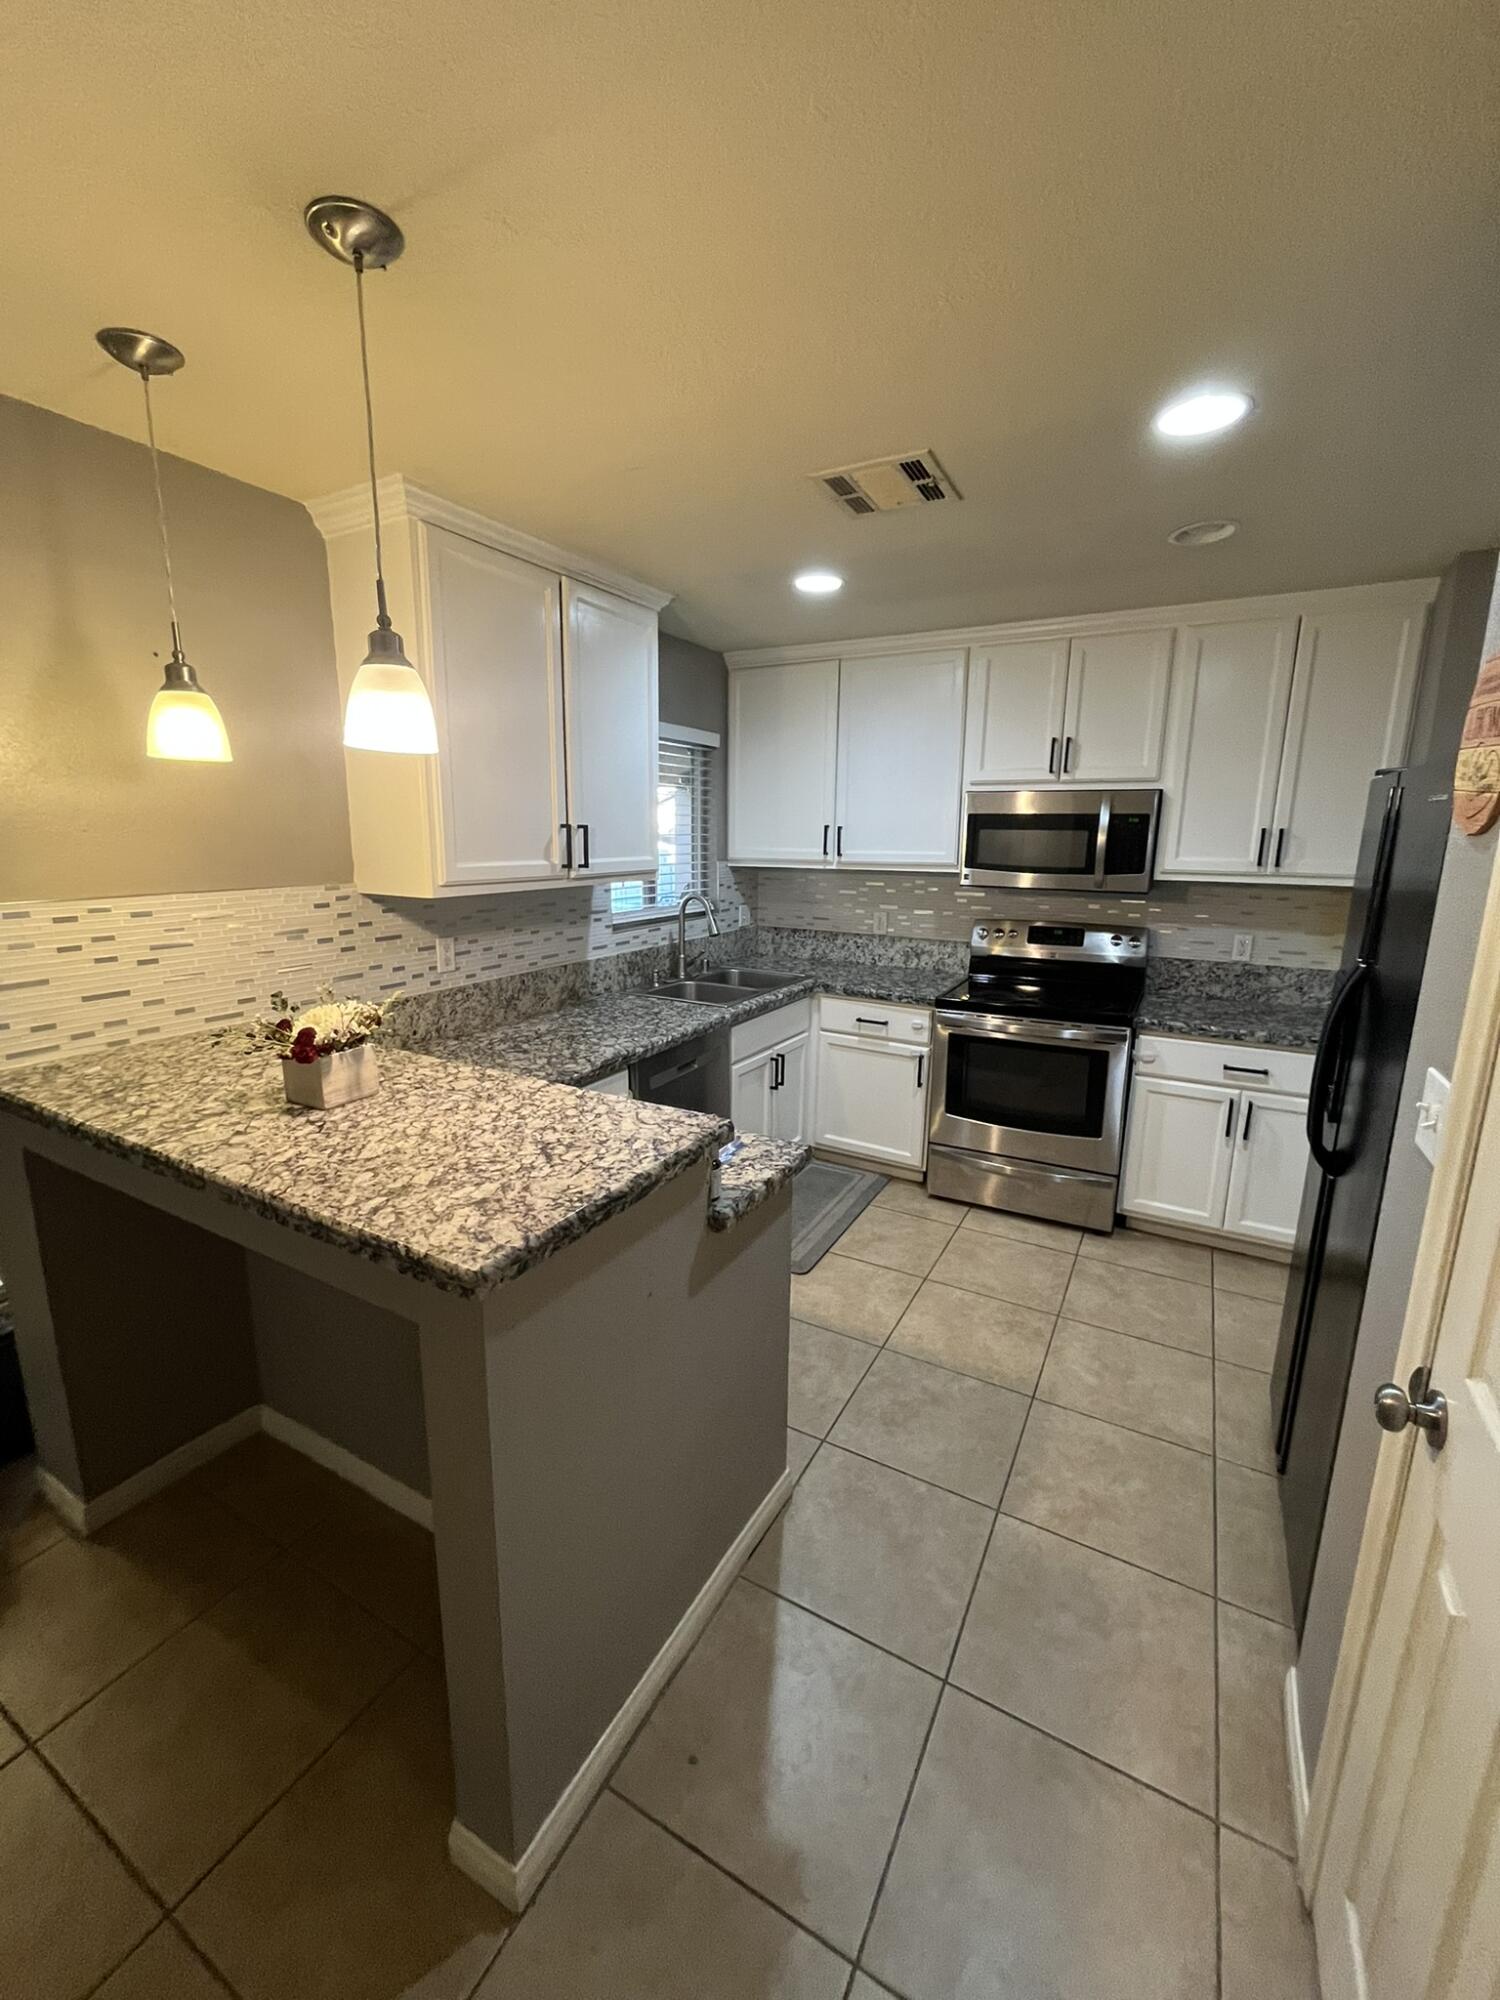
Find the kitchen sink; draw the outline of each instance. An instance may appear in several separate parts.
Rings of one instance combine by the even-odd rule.
[[[663,981],[649,988],[650,996],[706,1003],[730,1003],[744,999],[744,987],[706,979],[689,979]]]
[[[716,968],[713,977],[724,984],[750,990],[774,990],[802,983],[805,975],[756,968],[734,966]]]
[[[716,968],[700,977],[663,981],[649,989],[654,996],[710,1003],[727,1003],[742,999],[750,992],[772,991],[802,983],[802,976],[763,969],[734,966]]]

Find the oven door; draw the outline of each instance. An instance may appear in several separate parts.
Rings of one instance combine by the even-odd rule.
[[[935,1023],[930,1119],[931,1143],[997,1156],[1111,1174],[1118,1172],[1129,1066],[1130,1028],[938,1011]]]
[[[1095,889],[1118,893],[1141,893],[1151,886],[1160,792],[1014,791],[977,790],[966,793],[961,878],[965,884],[1041,890]]]

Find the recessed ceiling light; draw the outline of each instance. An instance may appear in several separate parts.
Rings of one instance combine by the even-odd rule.
[[[1245,417],[1253,407],[1252,399],[1240,390],[1201,390],[1166,404],[1155,414],[1152,427],[1161,436],[1174,439],[1193,439],[1212,435],[1231,428]]]
[[[794,586],[800,593],[811,596],[831,595],[842,589],[844,580],[839,574],[824,569],[811,569],[797,574],[793,579]]]
[[[1180,547],[1199,547],[1223,541],[1237,533],[1238,523],[1231,520],[1205,520],[1184,525],[1171,532],[1168,537],[1169,542]]]

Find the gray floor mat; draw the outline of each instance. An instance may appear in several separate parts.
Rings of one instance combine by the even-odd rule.
[[[793,1194],[793,1235],[791,1270],[801,1276],[813,1268],[887,1183],[887,1176],[812,1160],[797,1177]]]

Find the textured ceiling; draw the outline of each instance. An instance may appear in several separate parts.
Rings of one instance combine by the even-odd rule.
[[[1500,11],[1483,0],[1268,0],[1232,7],[1185,0],[566,0],[524,7],[449,0],[83,7],[12,0],[0,73],[0,164],[7,193],[3,390],[93,424],[138,435],[138,397],[90,339],[109,320],[160,330],[187,350],[189,368],[161,392],[158,426],[173,451],[300,498],[350,485],[361,473],[350,279],[302,234],[301,204],[315,192],[355,192],[391,208],[407,230],[408,255],[369,287],[382,465],[542,536],[587,550],[677,593],[667,624],[713,645],[799,640],[1419,574],[1500,530],[1500,266],[1496,229]],[[859,522],[804,478],[825,466],[923,446],[938,452],[965,500]],[[1165,451],[1146,432],[1155,404],[1204,376],[1243,383],[1261,406],[1242,431],[1210,446]],[[1171,527],[1210,514],[1241,519],[1235,540],[1193,553],[1166,546]],[[813,560],[847,573],[842,599],[812,605],[789,592],[788,572]]]

